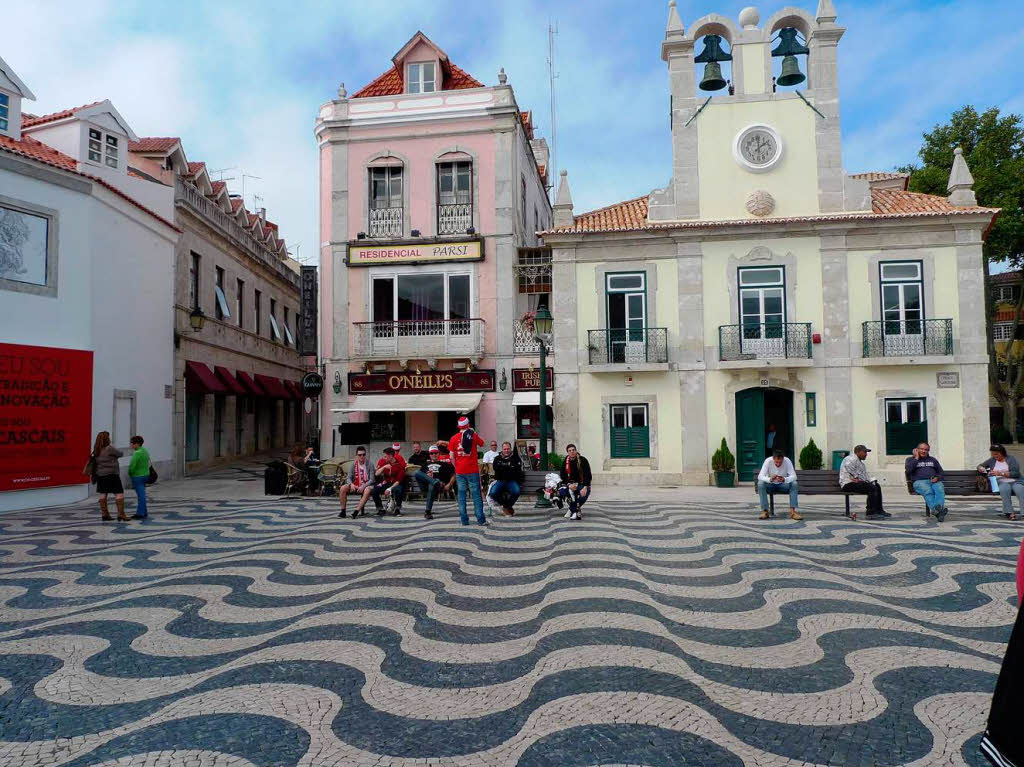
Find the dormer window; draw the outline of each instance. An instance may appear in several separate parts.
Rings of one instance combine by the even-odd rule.
[[[422,62],[409,64],[408,69],[408,92],[412,94],[423,93],[431,93],[437,91],[436,82],[436,67],[435,62]]]
[[[10,108],[9,97],[7,94],[0,92],[0,131],[5,132],[9,130],[9,116]]]
[[[117,168],[119,159],[119,142],[116,136],[109,134],[104,134],[99,130],[90,127],[89,131],[88,154],[88,161],[100,164],[105,164],[110,167]]]

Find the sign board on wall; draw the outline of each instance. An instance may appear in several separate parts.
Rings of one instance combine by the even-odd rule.
[[[349,245],[346,263],[350,266],[365,266],[434,263],[456,261],[475,261],[484,259],[483,245],[480,239],[464,241],[444,241],[425,243],[379,243],[364,245]]]
[[[540,369],[512,369],[512,391],[538,391],[540,386]],[[553,388],[553,370],[549,367],[545,367],[545,388],[550,392]]]
[[[298,350],[300,355],[317,356],[318,287],[317,280],[317,266],[301,266],[300,282],[301,290],[300,325],[298,329]]]
[[[938,372],[936,375],[938,388],[952,388],[950,389],[960,388],[960,376],[958,372]]]
[[[90,479],[82,473],[92,447],[91,431],[93,352],[0,343],[0,491],[5,491],[84,484]]]
[[[456,371],[447,371],[427,372],[419,374],[403,372],[376,374],[349,374],[349,390],[351,394],[413,394],[491,392],[495,390],[495,370],[477,370],[472,372]]]

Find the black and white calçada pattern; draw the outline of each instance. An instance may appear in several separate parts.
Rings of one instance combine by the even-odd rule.
[[[483,527],[461,527],[450,501],[435,507],[438,517],[336,519],[336,504],[320,500],[152,504],[147,524],[103,525],[92,508],[0,515],[0,765],[257,765],[715,765],[916,765],[982,765],[978,745],[1015,608],[1013,573],[1022,528],[978,509],[929,526],[910,504],[885,523],[849,522],[830,509],[803,508],[807,521],[756,521],[753,506],[603,502],[596,497],[579,523],[528,507]]]

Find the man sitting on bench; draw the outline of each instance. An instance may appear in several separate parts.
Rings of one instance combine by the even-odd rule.
[[[922,442],[913,451],[913,455],[906,460],[905,467],[906,474],[916,493],[924,497],[928,511],[934,513],[938,522],[943,522],[948,512],[945,506],[945,491],[943,479],[944,472],[938,460],[930,456],[930,445],[926,442]]]
[[[803,518],[798,511],[798,485],[794,466],[781,449],[776,449],[771,457],[765,460],[757,479],[757,484],[762,510],[760,519],[765,520],[770,518],[768,494],[788,493],[790,501],[789,517],[800,522]]]
[[[861,444],[854,447],[853,454],[846,456],[841,463],[839,474],[839,485],[844,492],[854,494],[866,494],[867,519],[877,520],[892,517],[883,509],[882,490],[878,483],[869,476],[864,461],[871,449]]]

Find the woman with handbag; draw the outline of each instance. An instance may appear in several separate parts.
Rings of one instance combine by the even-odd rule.
[[[143,437],[137,435],[132,437],[130,443],[133,451],[128,471],[129,479],[137,496],[137,510],[131,519],[144,519],[148,517],[146,494],[146,485],[150,484],[152,468],[150,456],[147,449],[143,447],[144,442]]]
[[[102,431],[97,434],[91,456],[96,487],[99,497],[99,502],[103,521],[112,521],[108,505],[107,494],[114,494],[117,507],[119,521],[130,521],[124,512],[124,490],[120,475],[120,468],[118,460],[124,454],[111,445],[110,435],[108,431]]]

